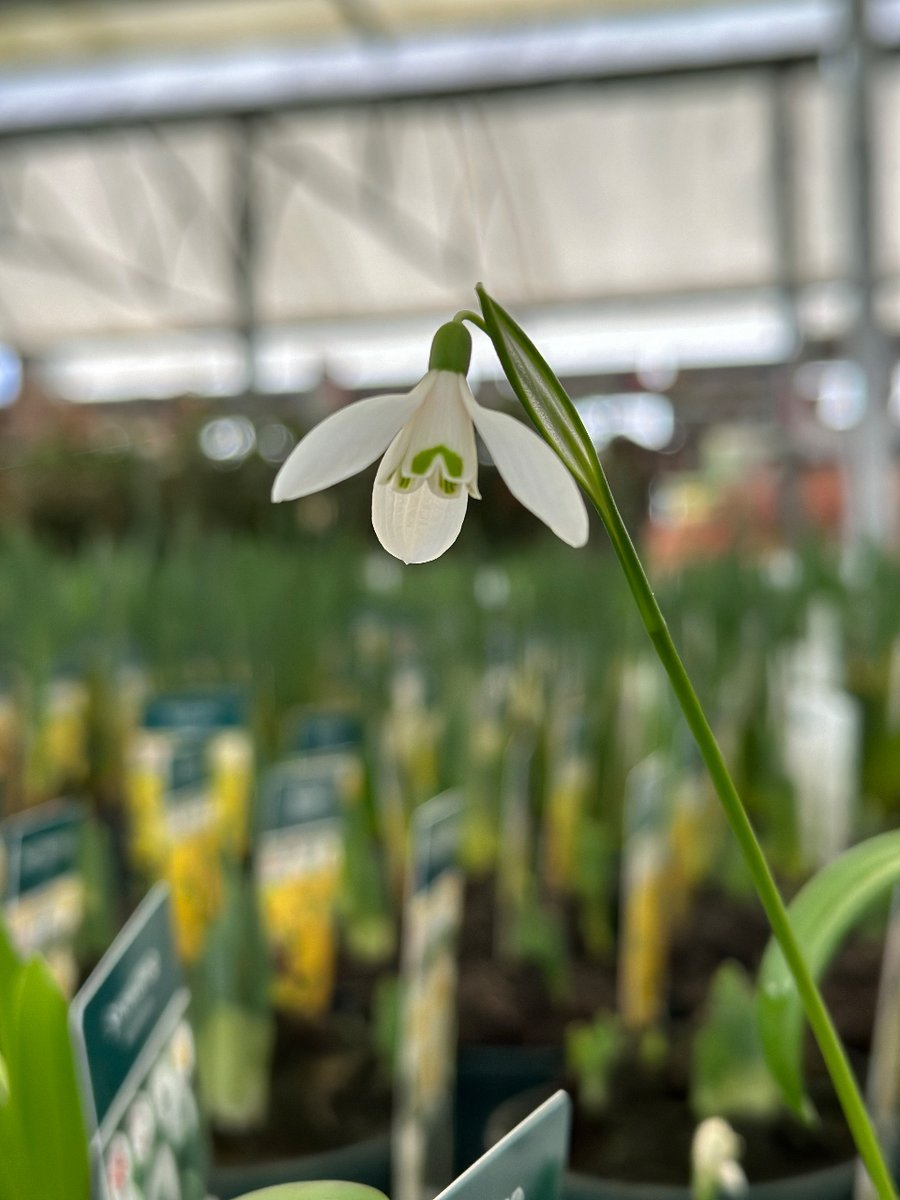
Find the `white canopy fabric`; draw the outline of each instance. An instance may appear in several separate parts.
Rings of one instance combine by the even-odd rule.
[[[798,294],[801,328],[817,337],[841,332],[851,308],[833,79],[803,62],[638,79],[604,78],[597,60],[570,84],[492,91],[484,77],[439,95],[400,99],[389,86],[369,104],[332,98],[247,117],[247,107],[185,119],[59,131],[65,107],[43,131],[0,139],[0,338],[44,362],[49,378],[78,392],[79,365],[102,358],[193,363],[189,387],[228,391],[238,382],[247,362],[238,334],[256,330],[258,383],[287,391],[342,352],[346,373],[365,385],[367,374],[346,357],[348,344],[391,342],[395,375],[406,360],[405,337],[473,302],[472,285],[480,279],[507,305],[571,327],[572,358],[600,368],[617,355],[602,333],[612,316],[620,345],[638,344],[628,330],[655,324],[661,351],[689,361],[698,321],[738,361],[772,361],[791,353],[795,316],[787,295]],[[897,135],[900,68],[888,60],[878,80],[876,167],[878,253],[885,321],[899,327],[900,228],[890,215],[900,207],[900,139]],[[590,22],[527,29],[535,81],[564,44],[599,55],[627,31],[622,17],[608,23]],[[472,70],[462,42],[438,35],[378,52],[418,73],[426,93],[429,68]],[[834,5],[799,2],[768,6],[793,15],[778,37],[832,36]],[[735,51],[721,45],[722,13],[702,8],[679,17],[719,31],[719,51],[733,69]],[[31,84],[38,109],[62,79],[75,103],[89,101],[67,74]],[[237,55],[231,59],[235,96],[240,92],[261,60]],[[330,44],[311,52],[323,81],[344,51]],[[16,108],[0,83],[0,130],[15,133]],[[786,115],[788,154],[780,160],[775,132],[781,111]],[[725,13],[745,21],[753,6],[739,5]],[[170,388],[180,391],[187,376],[175,370]],[[778,195],[788,196],[789,212],[779,219]],[[219,59],[215,87],[228,87]],[[583,350],[585,338],[598,346],[593,360]]]

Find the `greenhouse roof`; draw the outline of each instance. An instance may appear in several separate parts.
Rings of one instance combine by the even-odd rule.
[[[574,373],[630,369],[642,356],[683,362],[779,362],[791,354],[799,331],[827,338],[844,328],[854,304],[834,147],[835,95],[817,63],[840,43],[842,6],[830,0],[746,0],[729,4],[550,4],[519,0],[489,6],[466,0],[159,3],[43,6],[44,22],[11,8],[0,15],[0,54],[17,61],[0,79],[0,337],[34,359],[51,387],[73,398],[299,389],[324,370],[356,387],[416,377],[428,328],[448,313],[470,304],[477,279],[544,328]],[[880,82],[879,301],[889,323],[900,327],[900,236],[893,221],[899,75],[891,58]],[[900,0],[882,0],[873,10],[875,33],[887,46],[900,39]],[[205,24],[210,48],[198,51]]]

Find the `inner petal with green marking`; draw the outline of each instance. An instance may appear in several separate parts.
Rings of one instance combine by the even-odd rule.
[[[461,479],[463,472],[463,460],[461,456],[444,445],[440,445],[422,450],[415,454],[410,464],[411,473],[421,476],[426,476],[436,469],[436,463],[439,458],[443,459],[444,469],[442,474],[457,480]]]
[[[424,485],[438,499],[458,499],[462,492],[477,498],[479,494],[477,485],[478,465],[474,427],[462,395],[462,389],[468,386],[463,375],[450,370],[434,370],[427,376],[421,404],[384,456],[375,483],[389,483],[397,493],[412,494]]]

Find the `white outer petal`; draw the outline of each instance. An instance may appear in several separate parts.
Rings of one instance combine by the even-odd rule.
[[[458,536],[466,513],[468,494],[463,487],[455,497],[436,497],[428,486],[420,486],[411,492],[400,493],[389,485],[375,483],[372,501],[372,523],[379,541],[388,552],[406,563],[424,563],[437,558],[453,544]]]
[[[380,456],[422,402],[418,386],[408,393],[382,395],[355,402],[327,418],[308,433],[295,448],[279,470],[272,487],[272,500],[276,502],[303,497],[333,485],[364,469]]]
[[[466,402],[475,427],[483,439],[502,477],[515,498],[538,517],[562,540],[575,547],[583,546],[587,541],[589,530],[588,514],[581,494],[572,476],[553,450],[537,433],[520,421],[506,414],[484,408],[472,398]]]

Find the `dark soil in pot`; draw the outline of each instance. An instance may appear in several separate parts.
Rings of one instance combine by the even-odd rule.
[[[575,941],[570,939],[571,951],[570,976],[565,992],[553,996],[541,968],[534,963],[502,958],[497,954],[495,933],[494,876],[467,879],[460,943],[460,965],[458,991],[458,1034],[460,1046],[562,1046],[565,1026],[574,1019],[587,1019],[599,1010],[608,1010],[615,1002],[615,971],[612,962],[588,962]]]
[[[569,986],[560,994],[552,995],[541,969],[533,963],[506,961],[497,956],[494,939],[494,879],[489,877],[467,881],[461,942],[458,1025],[460,1045],[562,1046],[567,1024],[616,1009],[616,964],[613,960],[590,961],[583,951],[573,914],[564,914],[570,953]],[[673,1021],[690,1020],[703,1009],[714,973],[725,960],[736,961],[754,976],[771,934],[759,902],[707,886],[696,893],[686,925],[673,939],[668,960],[668,1015]],[[860,937],[849,940],[830,967],[822,989],[849,1048],[867,1052],[873,1022],[882,947],[877,938]]]
[[[623,1062],[612,1081],[613,1099],[605,1113],[591,1117],[577,1102],[577,1085],[564,1079],[513,1097],[495,1111],[487,1125],[486,1144],[493,1144],[561,1085],[575,1097],[569,1166],[575,1175],[636,1186],[686,1188],[696,1120],[692,1117],[683,1078],[675,1054],[661,1071],[651,1071],[634,1061]],[[781,1180],[845,1164],[854,1156],[854,1146],[827,1080],[819,1078],[809,1088],[823,1121],[810,1129],[786,1113],[770,1120],[732,1116],[730,1122],[744,1140],[745,1149],[741,1162],[752,1184]]]
[[[757,903],[709,889],[697,894],[686,930],[672,942],[669,964],[668,1054],[664,1064],[652,1069],[635,1057],[623,1062],[613,1076],[609,1112],[594,1120],[579,1108],[575,1083],[559,1076],[517,1108],[509,1128],[557,1086],[566,1087],[576,1099],[570,1167],[578,1173],[648,1184],[685,1185],[696,1121],[689,1106],[691,1042],[715,972],[724,960],[737,960],[753,976],[769,937],[768,925]],[[774,1121],[734,1118],[733,1123],[747,1144],[744,1165],[751,1182],[783,1178],[843,1163],[854,1156],[853,1144],[814,1045],[809,1043],[806,1068],[811,1094],[822,1118],[822,1125],[810,1128],[786,1114]],[[545,990],[543,1007],[507,980],[496,986],[497,1022],[508,1037],[527,1045],[534,1035],[561,1045],[567,1021],[615,1010],[614,972],[610,966],[575,972],[575,1003],[551,1005]],[[882,949],[878,938],[851,938],[830,967],[822,990],[842,1037],[857,1065],[865,1062],[873,1024]],[[482,980],[491,980],[491,970],[477,963]],[[526,997],[516,1021],[515,995]],[[467,997],[477,995],[472,982]],[[500,1135],[495,1121],[490,1135]]]
[[[572,1170],[582,1174],[643,1183],[685,1184],[689,1168],[691,1144],[696,1125],[689,1103],[682,1053],[675,1052],[661,1071],[647,1070],[634,1061],[624,1062],[613,1078],[613,1101],[606,1113],[593,1117],[576,1104],[570,1160]],[[810,1128],[786,1113],[770,1119],[729,1116],[729,1121],[744,1140],[744,1152],[741,1161],[749,1179],[755,1183],[797,1175],[842,1163],[854,1155],[853,1143],[828,1080],[819,1077],[810,1084],[810,1092],[822,1122]]]

